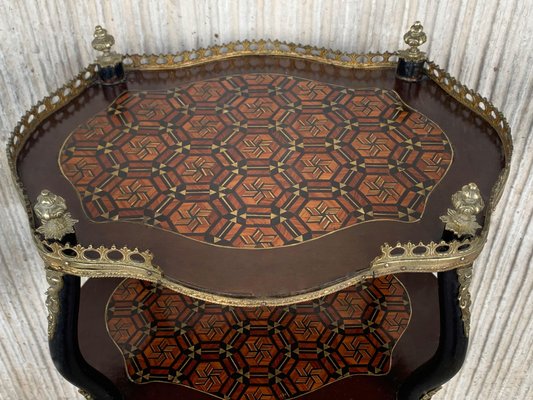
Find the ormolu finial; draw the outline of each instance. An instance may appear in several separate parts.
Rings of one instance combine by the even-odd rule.
[[[469,183],[468,185],[464,185],[461,190],[452,195],[452,204],[454,209],[447,209],[447,215],[439,217],[446,225],[446,229],[455,233],[459,236],[466,235],[474,235],[477,229],[482,227],[476,222],[476,215],[481,212],[484,207],[484,203],[479,190],[475,183]]]
[[[417,20],[410,28],[408,32],[404,36],[404,42],[410,47],[406,50],[399,51],[400,57],[401,57],[408,61],[420,61],[425,60],[426,56],[424,52],[420,51],[418,47],[425,43],[427,41],[427,37],[423,30],[422,24]]]
[[[97,59],[98,64],[102,67],[113,66],[122,61],[122,57],[114,52],[111,51],[111,47],[114,45],[115,41],[113,36],[108,33],[106,29],[102,28],[100,25],[96,25],[94,33],[94,38],[92,42],[92,46],[94,49],[103,53]]]
[[[43,234],[46,239],[50,239],[61,240],[67,233],[74,233],[73,225],[79,221],[73,218],[67,210],[66,204],[64,198],[54,194],[47,190],[43,190],[37,198],[37,202],[34,208],[35,213],[43,225],[37,228],[37,232]]]

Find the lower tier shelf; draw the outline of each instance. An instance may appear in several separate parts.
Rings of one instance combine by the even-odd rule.
[[[394,399],[397,387],[410,373],[433,355],[437,346],[439,334],[437,283],[432,274],[406,274],[397,276],[387,276],[368,281],[320,299],[291,306],[250,308],[228,307],[202,302],[143,281],[110,279],[88,281],[82,289],[80,313],[80,345],[87,360],[117,384],[127,399],[175,398],[200,399],[286,399],[300,397],[310,399],[336,396],[340,399],[349,398],[349,393],[357,393],[367,399]]]

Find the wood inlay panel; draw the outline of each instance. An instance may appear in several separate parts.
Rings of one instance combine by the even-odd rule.
[[[125,92],[105,110],[97,114],[69,136],[62,147],[59,161],[62,172],[78,191],[87,217],[96,222],[125,221],[141,223],[177,233],[193,239],[217,245],[243,248],[270,248],[300,243],[356,224],[374,220],[413,222],[420,219],[429,195],[448,170],[452,159],[452,149],[444,132],[428,118],[406,106],[394,91],[374,88],[351,89],[287,75],[268,73],[235,75],[192,83],[172,90]]]
[[[292,398],[318,389],[339,379],[358,374],[378,375],[387,374],[390,368],[393,349],[408,325],[411,311],[408,293],[398,279],[393,276],[384,276],[310,302],[283,307],[238,308],[206,303],[144,281],[129,279],[122,282],[110,298],[107,309],[107,326],[111,337],[124,356],[128,376],[136,383],[165,382],[188,386],[224,399],[283,399]]]

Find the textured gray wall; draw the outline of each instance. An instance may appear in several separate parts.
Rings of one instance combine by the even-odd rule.
[[[529,273],[533,248],[533,194],[532,74],[533,4],[532,0],[350,1],[221,1],[118,1],[0,0],[0,145],[4,147],[9,132],[26,109],[70,78],[95,57],[90,45],[94,25],[102,24],[115,35],[118,52],[155,53],[173,52],[240,39],[271,38],[355,52],[394,50],[401,46],[401,37],[410,24],[418,19],[423,22],[430,41],[425,47],[430,57],[465,84],[489,98],[507,117],[513,131],[515,150],[509,182],[493,220],[491,236],[474,270],[471,345],[463,370],[434,398],[439,399],[533,399],[533,315],[532,292],[533,274]],[[45,282],[41,264],[30,242],[30,233],[9,177],[5,154],[0,154],[0,333],[0,399],[75,399],[78,393],[60,378],[51,364],[47,351],[44,298]]]

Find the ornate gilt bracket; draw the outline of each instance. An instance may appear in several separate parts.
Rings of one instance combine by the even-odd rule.
[[[37,198],[37,202],[34,208],[35,213],[41,222],[41,226],[37,228],[37,232],[41,233],[47,239],[60,240],[67,234],[74,233],[73,225],[79,221],[74,219],[67,210],[66,204],[64,198],[54,194],[47,190],[43,190]]]
[[[460,237],[465,235],[474,236],[477,230],[481,227],[476,220],[476,216],[484,209],[484,202],[478,187],[475,183],[470,183],[460,188],[462,189],[452,195],[452,203],[453,209],[448,209],[447,214],[439,218],[446,224],[445,228]],[[468,337],[470,329],[470,314],[471,296],[469,290],[473,271],[472,264],[456,269],[459,285],[458,300],[462,318],[465,336]]]

